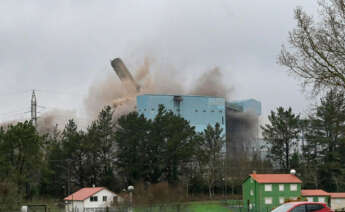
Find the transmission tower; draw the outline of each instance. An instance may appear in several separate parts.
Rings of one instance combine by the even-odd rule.
[[[35,91],[34,89],[32,93],[31,104],[31,121],[33,122],[34,126],[37,126],[37,103],[36,98]]]

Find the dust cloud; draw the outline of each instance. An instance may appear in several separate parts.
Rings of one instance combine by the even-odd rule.
[[[86,107],[87,114],[90,116],[91,120],[95,118],[99,112],[104,106],[109,105],[114,108],[114,114],[115,118],[135,110],[136,102],[136,96],[143,94],[167,94],[190,95],[216,96],[227,98],[233,89],[226,86],[223,80],[223,76],[221,70],[218,68],[214,68],[205,72],[200,76],[195,78],[190,89],[187,89],[184,84],[185,80],[181,73],[177,71],[173,65],[153,64],[155,60],[145,58],[144,63],[134,71],[130,70],[134,76],[135,81],[139,84],[141,88],[139,92],[134,92],[130,89],[126,89],[126,82],[121,82],[118,78],[113,70],[109,68],[111,71],[105,79],[94,83],[89,89],[89,93],[84,102]]]

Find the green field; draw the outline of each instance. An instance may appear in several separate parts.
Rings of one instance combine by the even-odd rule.
[[[206,201],[204,202],[193,202],[177,204],[173,204],[159,205],[143,207],[137,207],[133,210],[136,212],[230,212],[230,208],[229,210],[222,202],[217,202],[213,201],[213,202]]]
[[[200,202],[198,203],[193,203],[188,205],[187,210],[187,211],[194,212],[209,212],[207,211],[216,212],[229,212],[230,210],[224,205],[219,202],[214,202],[206,203]]]

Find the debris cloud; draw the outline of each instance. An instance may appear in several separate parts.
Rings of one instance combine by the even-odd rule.
[[[228,88],[223,81],[223,76],[221,70],[217,67],[209,70],[200,76],[195,78],[195,80],[192,84],[192,88],[188,89],[186,88],[184,75],[180,74],[173,65],[154,64],[154,59],[145,58],[143,64],[137,68],[133,74],[135,85],[139,85],[140,89],[133,93],[133,89],[128,89],[129,85],[127,83],[133,84],[133,80],[127,80],[126,76],[121,78],[125,81],[121,81],[113,75],[108,75],[106,79],[96,82],[90,87],[88,96],[85,100],[86,109],[88,114],[91,115],[91,119],[95,118],[99,111],[106,105],[111,105],[114,109],[114,116],[117,117],[135,110],[136,100],[136,96],[142,94],[162,94],[195,95],[214,96],[227,98],[232,91],[232,89]]]

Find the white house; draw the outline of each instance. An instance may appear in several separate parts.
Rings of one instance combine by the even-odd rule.
[[[123,199],[116,194],[104,187],[85,187],[73,193],[65,198],[64,199],[66,204],[65,208],[67,212],[94,212],[105,211],[104,209],[107,207],[111,206],[112,203],[121,202],[122,200]]]
[[[343,209],[345,208],[345,193],[330,193],[331,201],[331,206],[332,210]]]

